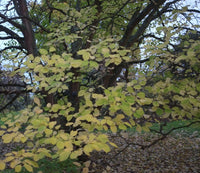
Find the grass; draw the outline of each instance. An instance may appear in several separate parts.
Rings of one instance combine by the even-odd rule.
[[[61,172],[65,171],[65,173],[75,173],[79,172],[77,166],[73,164],[74,160],[69,159],[65,161],[61,162],[53,160],[47,159],[48,158],[44,159],[43,159],[38,162],[39,168],[35,169],[34,168],[34,173],[41,173],[39,172],[46,173],[63,173]],[[14,169],[7,169],[1,172],[2,173],[15,173]],[[24,167],[20,173],[29,173]]]
[[[190,136],[194,134],[195,132],[196,134],[196,135],[200,136],[200,122],[197,122],[193,124],[190,124],[195,121],[187,120],[180,120],[176,121],[169,122],[164,126],[163,127],[163,133],[167,134],[170,130],[172,135],[179,134],[181,134],[183,136]],[[151,129],[159,131],[160,129],[160,125],[162,124],[155,123],[151,128]]]
[[[167,122],[166,125],[163,125],[163,129],[162,132],[164,133],[168,133],[171,129],[172,131],[171,134],[173,135],[178,133],[184,136],[189,136],[195,133],[196,133],[196,135],[200,136],[200,123],[199,121],[195,123],[188,127],[187,126],[191,123],[196,121],[188,120],[176,120],[178,121]],[[159,131],[163,123],[153,123],[152,127],[149,128],[153,131],[152,132],[149,133],[155,133],[154,131]],[[134,127],[127,130],[130,132],[136,132],[136,127]],[[172,130],[173,128],[175,130]],[[143,130],[142,134],[144,132]],[[182,127],[184,128],[181,128]]]

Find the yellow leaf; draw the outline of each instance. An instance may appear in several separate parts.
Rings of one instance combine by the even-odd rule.
[[[144,126],[143,125],[142,130],[146,132],[150,132],[150,131],[149,127]]]
[[[33,161],[37,161],[41,159],[41,155],[34,155],[33,159],[35,160]]]
[[[118,132],[117,131],[117,127],[115,125],[111,125],[113,126],[110,126],[111,131],[114,133]]]
[[[50,129],[45,129],[45,133],[48,137],[49,136],[51,135],[53,131]]]
[[[63,144],[65,144],[66,149],[64,150],[69,151],[71,152],[73,150],[73,146],[72,141],[67,141]]]
[[[11,156],[7,157],[3,160],[6,162],[9,162],[13,160],[15,157]]]
[[[71,159],[75,159],[83,153],[81,149],[78,150],[73,152],[72,152],[70,156]]]
[[[20,161],[18,160],[13,160],[10,164],[10,166],[12,169],[16,167],[16,165],[20,164]]]
[[[68,152],[64,150],[60,155],[59,158],[60,161],[64,161],[68,158],[71,153],[72,152]]]
[[[69,138],[69,134],[65,133],[62,133],[58,135],[64,140],[68,140]]]
[[[55,47],[51,46],[49,49],[49,52],[55,52],[56,51]]]
[[[49,52],[45,49],[40,49],[39,51],[41,55],[47,55],[48,53]]]
[[[38,107],[35,107],[33,111],[38,114],[42,113],[44,111]]]
[[[89,145],[85,145],[83,149],[83,151],[84,151],[86,155],[90,155],[90,152],[92,152],[93,148],[91,144],[87,144]]]
[[[40,105],[40,101],[38,97],[34,97],[34,103],[36,103],[39,107]]]
[[[106,120],[106,123],[111,126],[115,125],[114,124],[114,122],[110,120]]]
[[[33,170],[32,166],[29,165],[25,163],[24,166],[25,167],[27,171],[32,172],[33,172]]]
[[[106,132],[108,129],[108,128],[105,124],[103,127]]]
[[[71,62],[71,66],[75,68],[76,68],[80,67],[83,62],[82,60],[74,60]]]
[[[74,124],[73,122],[68,122],[70,123],[66,123],[66,126],[70,126]]]
[[[119,147],[114,143],[112,142],[109,142],[110,144],[111,145],[117,148]]]
[[[1,159],[0,161],[0,170],[4,170],[6,166],[6,165]]]
[[[5,134],[2,138],[4,143],[10,143],[14,137],[16,135],[13,133],[9,134]]]
[[[107,144],[103,143],[96,143],[95,146],[94,146],[97,151],[103,150],[104,151],[107,153],[108,152],[111,150],[109,146]]]
[[[55,121],[53,121],[49,123],[49,128],[51,129],[55,126],[57,122]]]
[[[21,165],[17,165],[15,168],[15,172],[20,172],[22,168],[22,166]]]
[[[100,134],[96,139],[100,141],[105,143],[108,142],[108,136],[104,134]]]
[[[6,131],[0,130],[0,136],[2,136],[5,132]]]
[[[27,140],[27,138],[23,136],[20,138],[20,139],[22,143],[25,143]]]
[[[48,103],[47,106],[49,109],[51,107],[51,103]]]
[[[91,163],[91,161],[88,161],[84,162],[85,167],[88,168],[89,168],[89,167]]]
[[[118,121],[121,121],[125,116],[122,114],[118,114],[115,119]]]
[[[39,167],[37,163],[35,161],[27,159],[25,159],[24,162],[25,165],[26,163],[33,166],[33,167],[37,167],[38,168]]]
[[[90,170],[86,167],[85,169],[84,167],[82,173],[88,173],[89,171]]]
[[[27,145],[27,146],[31,148],[35,146],[34,145],[32,142],[28,142]]]
[[[56,145],[58,148],[59,149],[63,149],[65,145],[64,146],[64,142],[60,141],[58,141]]]
[[[54,145],[57,143],[57,139],[55,137],[51,137],[49,140],[50,143]]]
[[[27,152],[23,153],[24,158],[25,157],[30,157],[28,158],[33,157],[34,154],[29,152]]]
[[[111,150],[109,146],[107,144],[103,144],[105,146],[102,148],[106,153],[109,152]]]
[[[71,136],[73,137],[77,135],[78,131],[73,131],[73,129],[70,133],[70,137]]]
[[[78,167],[81,167],[81,164],[78,162],[74,162],[72,163]]]

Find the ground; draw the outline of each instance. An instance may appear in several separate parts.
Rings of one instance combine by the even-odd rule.
[[[118,134],[109,134],[110,140],[118,145],[118,149],[113,147],[112,148],[111,152],[107,153],[101,152],[93,152],[88,162],[90,166],[89,167],[89,173],[200,173],[200,137],[199,132],[194,132],[190,135],[182,133],[176,133],[169,136],[163,140],[148,148],[144,149],[137,145],[131,145],[127,146],[127,142],[130,144],[134,143],[143,144],[148,144],[159,136],[151,133],[144,133],[142,134],[135,132],[124,133],[126,132]],[[9,144],[3,144],[0,140],[0,149],[1,157],[6,153],[10,151],[12,148],[16,148],[16,145]],[[64,169],[62,173],[67,173]]]
[[[131,143],[141,143],[139,144],[149,143],[153,138],[157,139],[157,136],[149,133],[145,134],[139,134],[137,133],[133,134],[123,133],[122,138],[117,135],[112,135],[111,137],[112,141],[116,143],[119,147],[116,149],[113,148],[111,152],[107,153],[100,152],[95,152],[92,154],[90,168],[90,172],[99,173],[200,173],[200,138],[196,132],[189,136],[181,133],[176,134],[168,136],[167,138],[150,147],[151,148],[141,149],[141,147],[135,145],[131,145],[124,150],[123,150],[127,145],[125,140]],[[119,153],[122,149],[123,151]]]

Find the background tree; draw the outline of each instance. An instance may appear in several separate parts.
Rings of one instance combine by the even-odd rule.
[[[9,157],[13,159],[6,159],[1,162],[1,169],[4,169],[5,163],[10,161],[10,166],[19,172],[23,165],[29,172],[33,171],[33,167],[37,167],[37,161],[45,157],[49,157],[62,161],[68,158],[74,159],[83,154],[88,154],[93,150],[110,152],[109,144],[116,146],[108,140],[107,134],[95,133],[104,130],[110,130],[115,133],[118,129],[123,130],[135,126],[138,131],[151,131],[152,121],[161,122],[159,133],[162,139],[170,133],[164,133],[162,127],[166,121],[188,118],[195,121],[191,123],[199,121],[200,93],[199,76],[199,25],[198,20],[199,16],[198,3],[194,7],[186,6],[185,1],[177,0],[149,0],[105,1],[97,0],[79,1],[57,1],[45,0],[40,2],[34,1],[9,0],[5,5],[0,14],[1,21],[0,28],[4,35],[0,38],[3,40],[12,39],[1,51],[5,59],[14,62],[14,66],[6,66],[13,69],[12,75],[18,75],[25,81],[21,93],[30,92],[34,94],[34,107],[22,110],[19,115],[14,117],[14,121],[5,118],[1,133],[4,144],[12,141],[24,143],[27,147],[18,153],[10,153]],[[8,84],[3,82],[2,87]],[[190,37],[195,34],[195,38]]]

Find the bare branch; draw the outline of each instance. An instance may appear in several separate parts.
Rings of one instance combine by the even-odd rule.
[[[53,11],[54,10],[58,11],[65,15],[67,15],[63,10],[56,8],[52,6],[51,5],[49,2],[49,0],[46,0],[46,3],[49,9]]]
[[[127,41],[129,42],[128,45],[129,46],[131,41],[129,39],[135,27],[137,27],[139,23],[140,22],[144,19],[145,19],[148,14],[149,19],[150,18],[153,18],[149,15],[151,14],[151,15],[155,13],[156,12],[155,10],[157,7],[158,4],[158,7],[159,6],[163,4],[166,0],[161,0],[157,2],[156,3],[157,5],[156,6],[154,2],[153,4],[152,2],[144,8],[142,12],[141,13],[139,7],[134,14],[133,14],[131,19],[130,20],[128,25],[127,26],[125,33],[123,37],[120,41],[120,45],[126,47],[127,45]],[[152,10],[154,9],[154,13],[152,13]],[[144,22],[143,25],[146,25]],[[147,26],[142,27],[144,28]],[[139,34],[138,32],[137,36]]]
[[[51,32],[45,28],[37,22],[30,18],[31,17],[23,16],[18,16],[20,17],[15,17],[8,19],[11,20],[22,19],[26,19],[33,23],[39,27],[44,31],[48,33]],[[0,22],[0,24],[3,23],[7,22],[8,21],[4,21]]]
[[[22,50],[24,49],[20,46],[11,46],[7,47],[3,48],[5,49],[0,50],[0,54],[1,53],[6,50],[13,49],[17,49]]]
[[[10,87],[8,86],[15,87],[21,87],[26,88],[27,85],[25,83],[23,84],[8,84],[0,83],[0,87]]]
[[[3,20],[4,18],[4,21],[9,23],[16,27],[17,28],[21,30],[19,31],[23,31],[23,26],[19,24],[11,19],[0,13],[0,16]]]
[[[0,25],[0,31],[4,31],[4,32],[12,37],[12,38],[17,40],[20,45],[24,48],[24,41],[22,37],[21,37],[17,34],[11,30],[4,26]]]
[[[11,99],[13,100],[10,100],[7,104],[0,108],[0,112],[1,112],[5,109],[10,105],[19,97],[20,93],[18,93]]]

